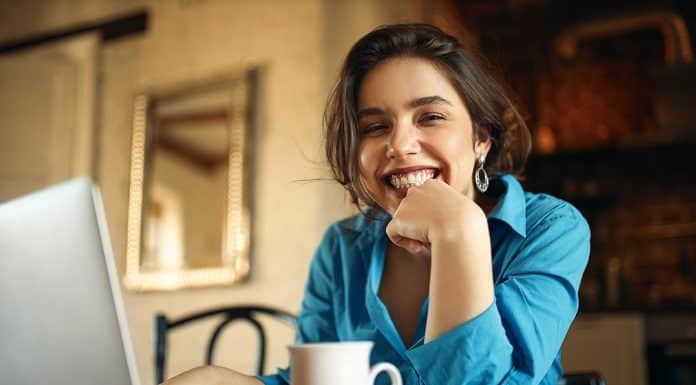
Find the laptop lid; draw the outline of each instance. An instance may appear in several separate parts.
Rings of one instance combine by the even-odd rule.
[[[0,204],[0,383],[10,385],[40,384],[107,385],[140,384],[128,330],[118,277],[114,261],[99,189],[87,178],[79,178]]]

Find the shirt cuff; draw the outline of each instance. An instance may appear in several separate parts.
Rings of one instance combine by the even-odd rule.
[[[405,353],[424,384],[429,385],[499,383],[512,368],[512,346],[506,336],[502,321],[495,302],[482,313],[452,330],[422,345],[412,348]]]

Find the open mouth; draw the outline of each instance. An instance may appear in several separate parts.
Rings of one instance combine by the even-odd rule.
[[[429,179],[435,179],[439,177],[441,173],[439,169],[433,168],[425,168],[408,172],[390,174],[384,177],[384,183],[392,189],[401,197],[405,196],[409,188],[422,185]]]

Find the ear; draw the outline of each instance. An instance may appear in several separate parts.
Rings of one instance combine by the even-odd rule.
[[[482,128],[480,131],[480,133],[476,139],[474,145],[474,151],[477,158],[483,155],[487,155],[490,150],[492,143],[491,138],[486,129]]]

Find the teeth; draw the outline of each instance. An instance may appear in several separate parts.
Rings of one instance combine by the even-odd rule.
[[[422,185],[426,181],[433,178],[435,173],[434,170],[428,169],[430,170],[422,170],[406,174],[393,175],[389,178],[391,183],[396,189],[400,189],[405,187],[409,188]]]

